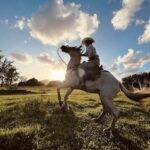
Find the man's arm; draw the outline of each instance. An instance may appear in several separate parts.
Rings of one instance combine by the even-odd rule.
[[[80,56],[83,56],[88,57],[88,52],[86,51],[85,53]]]
[[[83,56],[87,57],[89,56],[85,53],[80,56]]]

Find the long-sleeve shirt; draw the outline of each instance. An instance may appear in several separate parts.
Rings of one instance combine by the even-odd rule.
[[[97,52],[96,54],[96,50],[92,44],[90,44],[90,45],[86,47],[86,53],[85,51],[84,56],[88,56],[89,60],[91,60],[93,56],[94,57],[98,57]]]

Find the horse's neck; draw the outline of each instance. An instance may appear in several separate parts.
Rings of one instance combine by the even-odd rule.
[[[69,62],[67,68],[74,68],[80,64],[81,58],[82,57],[71,57]]]

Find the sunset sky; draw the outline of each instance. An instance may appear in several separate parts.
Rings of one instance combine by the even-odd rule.
[[[40,80],[47,79],[51,80],[56,79],[61,79],[65,71],[65,67],[62,63],[57,55],[57,49],[61,44],[80,45],[81,39],[87,36],[92,36],[96,41],[94,45],[100,57],[102,63],[106,69],[114,73],[119,78],[130,74],[143,72],[146,71],[150,71],[150,0],[63,0],[0,0],[0,48],[8,58],[14,61],[21,75],[29,78],[34,77]],[[61,56],[65,59],[66,63],[70,58],[65,54],[61,53]]]

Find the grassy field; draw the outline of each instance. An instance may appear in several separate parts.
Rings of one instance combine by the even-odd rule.
[[[111,122],[111,116],[106,116],[105,121],[101,124],[94,123],[91,118],[98,116],[102,111],[102,107],[98,96],[94,94],[88,94],[77,90],[73,92],[68,101],[70,108],[67,112],[64,113],[59,109],[57,99],[56,93],[56,89],[50,89],[42,87],[42,88],[29,88],[27,89],[38,94],[10,95],[0,95],[0,150],[10,149],[21,150],[29,150],[33,149],[46,150],[81,150],[102,150],[104,149],[109,150],[114,149],[127,150],[127,149],[140,150],[141,149],[146,150],[150,149],[150,104],[149,99],[144,100],[144,102],[140,104],[132,101],[128,99],[120,92],[114,100],[115,105],[121,110],[121,115],[117,123],[116,129],[113,135],[103,132],[104,128],[108,127]],[[64,95],[65,91],[64,89],[61,94]]]

